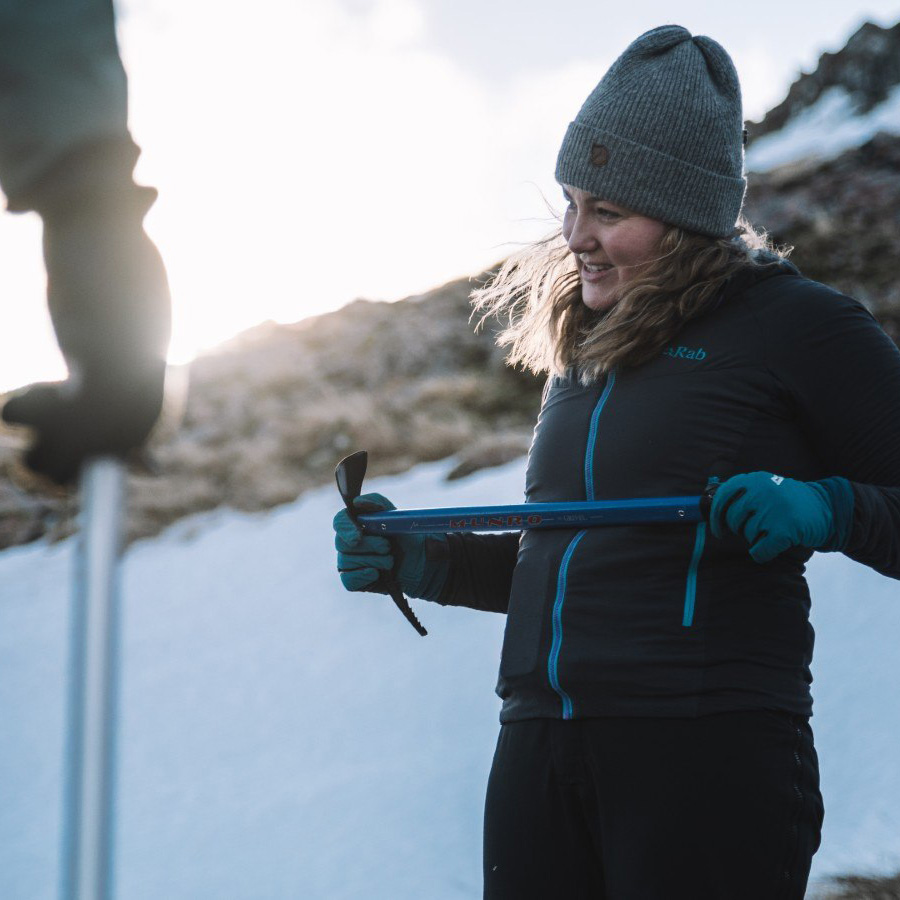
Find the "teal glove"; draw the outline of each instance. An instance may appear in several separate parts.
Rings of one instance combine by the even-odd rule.
[[[829,492],[817,482],[803,482],[765,472],[737,475],[724,482],[715,494],[710,513],[710,528],[715,538],[722,538],[725,527],[748,540],[750,554],[756,562],[763,563],[770,561],[786,550],[798,546],[815,549],[824,547],[834,540],[834,513]]]
[[[449,568],[449,561],[439,545],[448,543],[445,535],[395,535],[391,540],[382,536],[364,533],[352,519],[346,509],[342,509],[334,516],[335,545],[338,552],[337,566],[343,586],[350,591],[366,591],[389,594],[388,581],[391,575],[406,595],[429,600],[437,600],[446,581]],[[354,500],[354,508],[361,513],[389,510],[397,507],[379,493],[363,494]],[[433,544],[431,551],[426,554],[426,541]]]

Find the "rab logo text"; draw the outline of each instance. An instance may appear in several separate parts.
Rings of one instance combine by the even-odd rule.
[[[670,345],[662,354],[674,358],[697,360],[702,360],[706,358],[707,354],[703,348],[697,348],[695,349],[682,346],[675,347]]]

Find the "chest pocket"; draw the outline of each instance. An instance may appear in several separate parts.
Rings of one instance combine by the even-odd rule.
[[[526,501],[531,502],[553,502],[582,501],[587,499],[585,463],[591,430],[592,417],[608,383],[586,387],[570,376],[553,378],[549,382],[536,427],[526,470]]]

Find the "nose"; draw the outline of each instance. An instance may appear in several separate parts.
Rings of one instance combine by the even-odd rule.
[[[570,251],[574,254],[586,253],[597,249],[599,242],[598,238],[591,227],[590,216],[574,210],[567,214],[569,228],[564,228],[564,236]]]

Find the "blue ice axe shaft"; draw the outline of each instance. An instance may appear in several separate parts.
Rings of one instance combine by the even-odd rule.
[[[580,528],[607,525],[640,524],[693,523],[708,520],[716,485],[712,484],[701,496],[617,500],[567,503],[536,503],[515,505],[396,510],[359,514],[352,503],[361,493],[367,465],[367,451],[359,451],[341,460],[335,471],[338,488],[351,517],[365,532],[381,534],[439,533],[453,531],[502,531],[541,528]],[[388,574],[385,586],[400,611],[421,635],[427,634],[415,616],[396,581]]]
[[[676,524],[696,523],[707,520],[711,494],[696,496],[524,504],[413,509],[398,509],[358,515],[358,523],[365,532],[384,535],[442,533],[457,531],[482,532],[533,529],[570,528],[577,529],[611,525]]]
[[[62,900],[109,900],[112,896],[116,716],[118,687],[119,611],[118,582],[124,507],[125,463],[108,456],[87,460],[81,472],[81,507],[75,579],[70,628],[69,690],[60,893]]]

